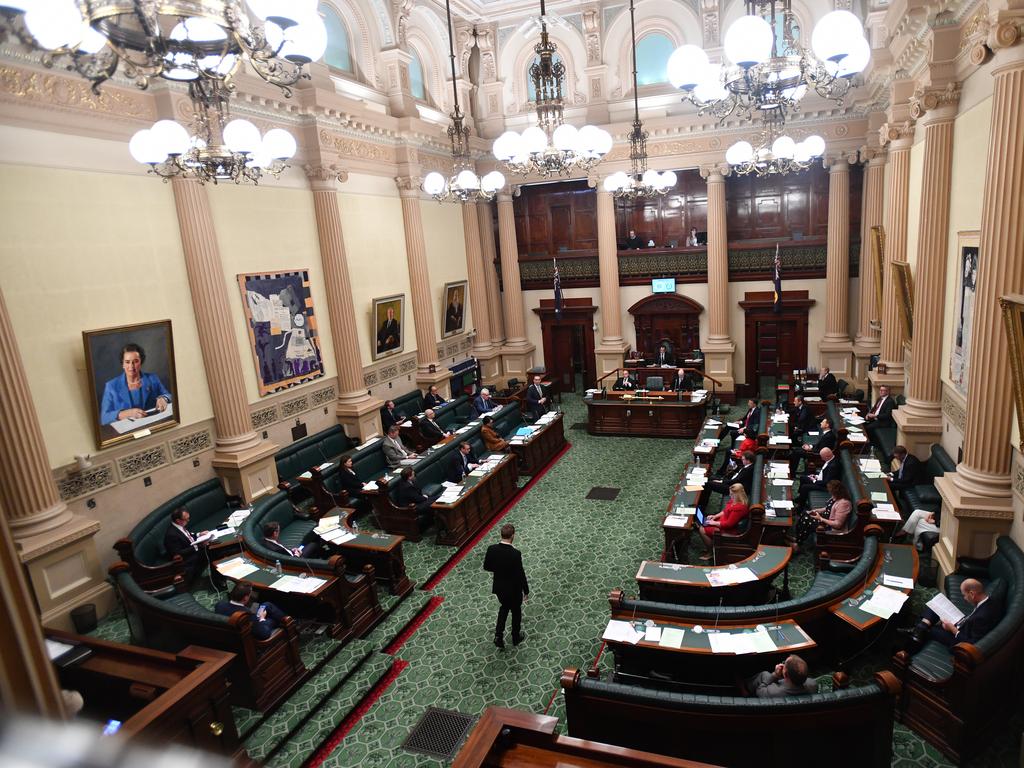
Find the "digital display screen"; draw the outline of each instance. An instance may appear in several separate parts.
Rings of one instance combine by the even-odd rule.
[[[676,290],[676,282],[675,278],[657,278],[652,280],[652,293],[674,293]]]

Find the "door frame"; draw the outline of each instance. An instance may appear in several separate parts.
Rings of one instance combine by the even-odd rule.
[[[583,352],[586,369],[584,380],[585,387],[592,388],[596,382],[596,359],[593,326],[594,322],[593,317],[598,308],[592,305],[591,298],[586,298],[569,298],[564,300],[561,314],[556,314],[553,299],[540,299],[540,307],[535,307],[532,311],[538,315],[541,323],[545,367],[551,372],[551,362],[554,358],[554,349],[553,328],[558,327],[580,326],[583,343]]]
[[[795,321],[797,355],[795,359],[800,362],[802,350],[802,364],[797,368],[805,368],[809,354],[808,345],[808,336],[809,310],[817,301],[810,299],[807,291],[782,291],[782,310],[779,314],[774,311],[773,291],[745,292],[743,300],[738,303],[745,313],[745,368],[746,386],[757,388],[757,355],[758,347],[757,326],[758,322]]]

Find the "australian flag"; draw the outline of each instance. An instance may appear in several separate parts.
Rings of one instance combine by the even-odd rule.
[[[773,312],[778,313],[782,312],[782,293],[781,270],[781,265],[779,249],[779,244],[777,243],[776,248],[776,252],[774,260],[773,289]]]
[[[556,317],[560,317],[563,306],[563,299],[560,278],[557,265],[557,260],[553,260],[554,264],[554,275],[553,280],[554,298],[554,302]]]

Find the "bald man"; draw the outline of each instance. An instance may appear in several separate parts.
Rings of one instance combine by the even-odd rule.
[[[929,608],[925,608],[922,618],[913,630],[913,638],[919,645],[929,639],[950,647],[958,643],[976,643],[997,625],[1003,614],[1003,609],[986,591],[983,584],[978,579],[968,578],[961,583],[960,590],[964,600],[973,608],[956,624],[942,620]]]
[[[818,452],[821,464],[817,472],[801,476],[799,492],[795,506],[801,510],[806,507],[811,491],[815,490],[826,491],[829,480],[842,480],[842,472],[840,463],[831,448],[823,448]]]

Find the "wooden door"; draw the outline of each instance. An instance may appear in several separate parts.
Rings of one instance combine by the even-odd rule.
[[[778,369],[779,343],[779,326],[783,324],[775,321],[758,321],[757,326],[757,331],[755,356],[757,361],[757,367],[755,371],[755,385],[760,386],[760,377],[765,375],[776,376]]]
[[[574,368],[573,363],[575,338],[577,326],[567,324],[554,326],[551,330],[552,348],[552,357],[549,361],[545,356],[545,364],[551,377],[560,383],[562,392],[570,392],[574,390]]]
[[[773,376],[783,379],[787,378],[793,369],[806,368],[808,353],[808,310],[815,302],[808,297],[806,291],[783,291],[782,313],[773,312],[772,292],[747,292],[740,304],[745,313],[745,390],[755,395],[760,392],[760,376]]]

